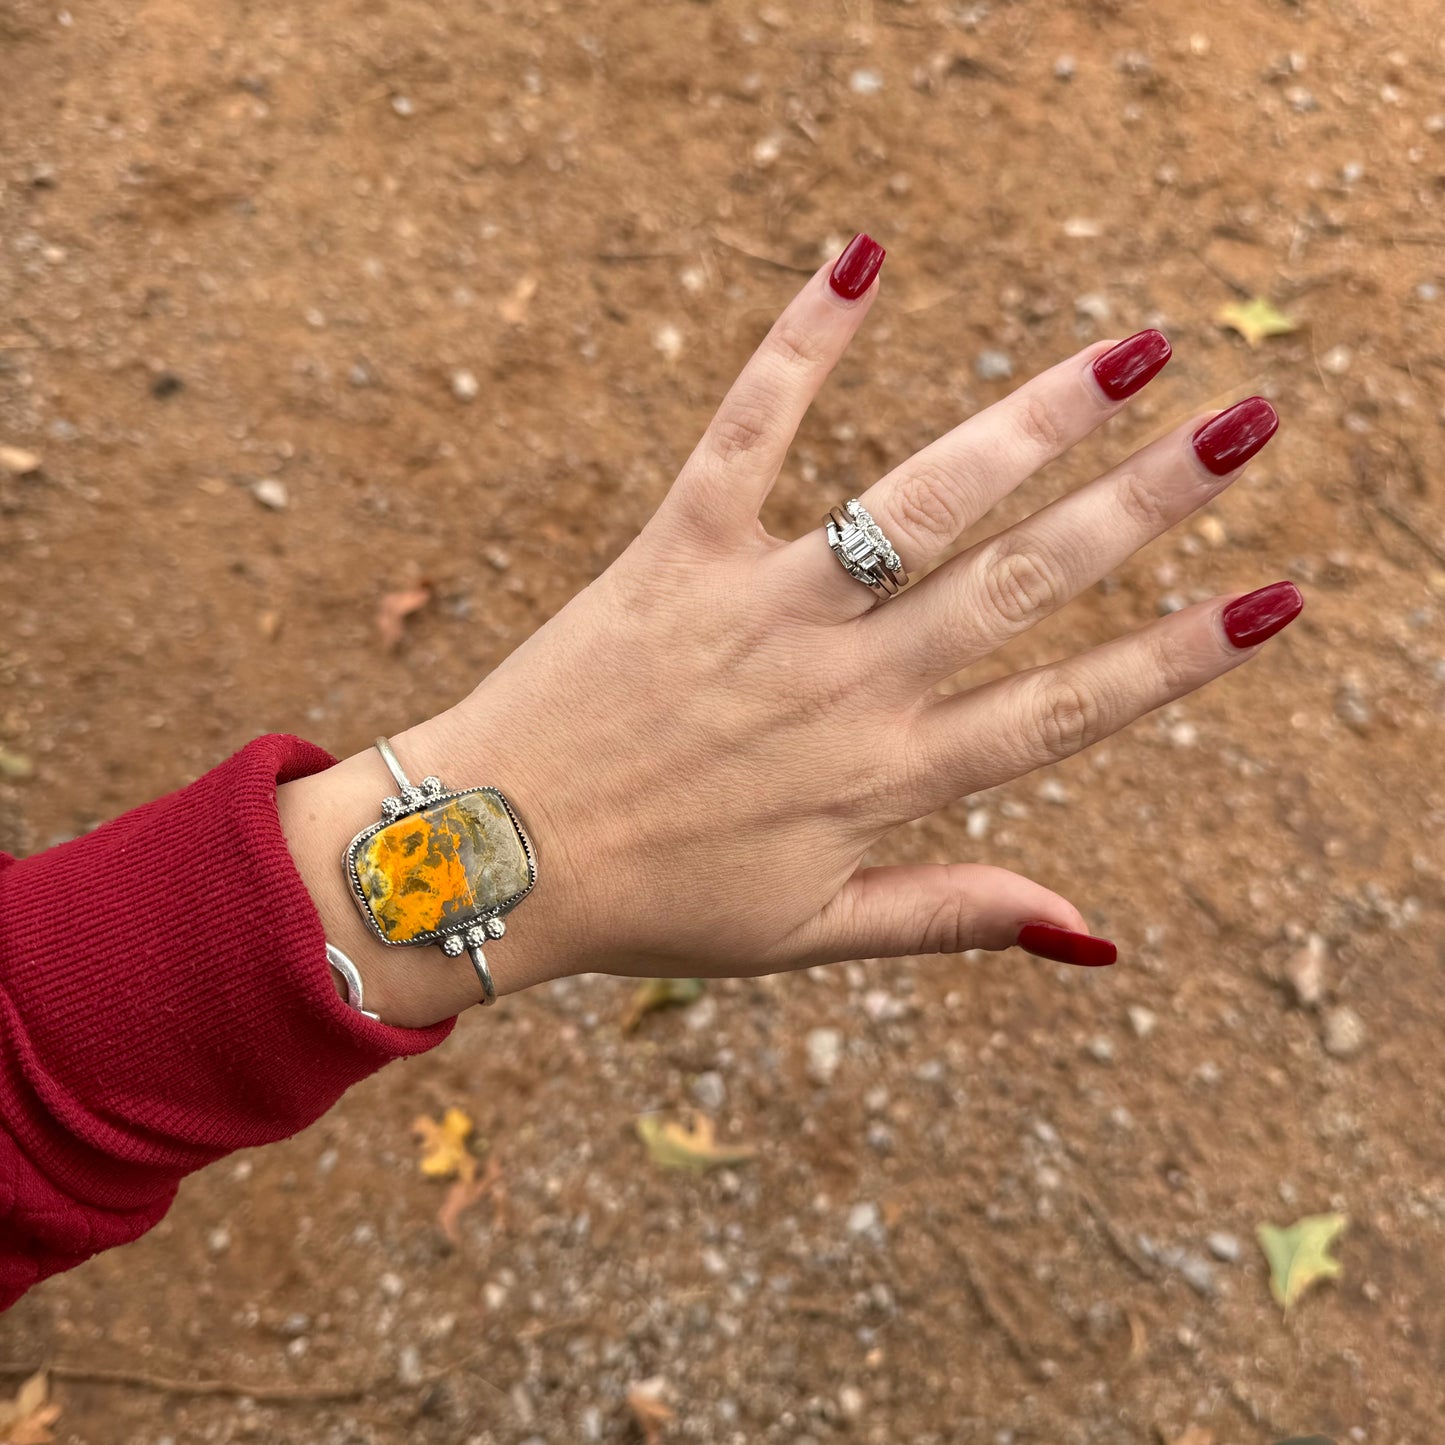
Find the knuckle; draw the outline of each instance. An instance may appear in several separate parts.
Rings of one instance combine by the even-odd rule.
[[[1064,599],[1063,581],[1055,564],[1043,552],[1021,549],[996,550],[983,561],[981,572],[982,587],[989,606],[1010,628],[1023,629],[1057,608]]]
[[[1045,756],[1051,761],[1059,761],[1083,750],[1102,737],[1104,723],[1103,709],[1097,696],[1068,676],[1055,676],[1039,684],[1033,703],[1033,725]]]
[[[745,394],[729,401],[714,419],[709,431],[709,445],[711,453],[720,464],[729,465],[759,450],[766,442],[772,431],[772,409],[758,394]]]
[[[816,338],[804,328],[784,317],[779,320],[768,339],[768,350],[779,360],[792,369],[810,369],[820,364],[821,358]]]
[[[955,896],[938,900],[927,920],[923,936],[923,951],[938,953],[961,953],[974,945],[975,919],[966,899]]]
[[[1156,481],[1139,472],[1130,470],[1121,477],[1117,493],[1119,505],[1129,520],[1145,533],[1154,535],[1168,528],[1174,521],[1174,509]]]
[[[1013,420],[1014,425],[1028,452],[1042,460],[1051,459],[1061,453],[1065,446],[1065,438],[1059,421],[1047,399],[1040,395],[1025,392],[1017,397]]]
[[[929,541],[951,543],[963,528],[962,499],[968,489],[967,478],[946,470],[932,462],[920,461],[911,466],[898,480],[890,501],[890,510],[910,535]]]

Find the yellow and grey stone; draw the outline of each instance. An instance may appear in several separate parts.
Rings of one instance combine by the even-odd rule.
[[[355,859],[357,880],[382,935],[392,942],[406,942],[452,924],[468,922],[525,890],[531,878],[523,843],[499,796],[491,789],[476,789],[400,819],[379,830],[358,849]]]

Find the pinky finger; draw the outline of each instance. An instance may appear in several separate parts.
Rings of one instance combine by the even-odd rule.
[[[1257,647],[1292,621],[1303,608],[1303,598],[1293,582],[1282,581],[1230,600],[1213,599],[1170,615],[1139,630],[1064,661],[1013,674],[959,694],[943,697],[924,711],[918,722],[921,756],[942,761],[926,780],[934,808],[1072,756],[1162,705],[1195,690],[1250,658]]]

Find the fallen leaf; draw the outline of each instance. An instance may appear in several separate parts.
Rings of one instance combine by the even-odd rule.
[[[716,1140],[714,1120],[705,1115],[693,1113],[689,1116],[670,1117],[660,1114],[643,1114],[636,1120],[636,1129],[654,1163],[663,1168],[702,1172],[712,1168],[743,1162],[753,1157],[755,1150],[749,1147],[720,1145]]]
[[[1297,322],[1279,311],[1268,301],[1262,298],[1254,298],[1245,303],[1233,302],[1222,307],[1215,317],[1216,323],[1234,330],[1244,337],[1251,347],[1256,347],[1263,340],[1271,336],[1288,334],[1297,330]]]
[[[22,780],[31,777],[34,771],[32,761],[26,756],[0,747],[0,776],[10,780]]]
[[[666,1387],[665,1381],[659,1376],[633,1384],[628,1390],[626,1398],[628,1406],[643,1434],[644,1445],[659,1445],[664,1427],[676,1418],[675,1413],[666,1403],[663,1397]]]
[[[498,1229],[505,1227],[505,1201],[500,1164],[495,1156],[490,1156],[480,1177],[460,1176],[452,1183],[437,1215],[438,1222],[445,1236],[456,1246],[462,1243],[459,1226],[460,1215],[489,1194],[494,1194],[494,1212]]]
[[[531,298],[537,292],[538,280],[535,276],[529,274],[521,278],[514,287],[509,296],[498,304],[498,311],[502,318],[510,324],[519,325],[525,323]]]
[[[0,1400],[0,1440],[6,1445],[49,1445],[55,1438],[50,1428],[60,1416],[61,1406],[48,1402],[49,1387],[46,1373],[42,1370],[25,1380],[12,1400]]]
[[[644,1016],[653,1011],[669,1007],[689,1005],[699,999],[703,991],[702,981],[697,979],[677,979],[655,978],[644,981],[635,991],[621,1023],[622,1032],[629,1033],[635,1031]]]
[[[1342,1213],[1306,1216],[1284,1229],[1267,1223],[1259,1225],[1257,1235],[1271,1268],[1271,1292],[1287,1312],[1312,1284],[1319,1280],[1338,1277],[1342,1274],[1342,1264],[1328,1254],[1330,1246],[1346,1227],[1347,1219]]]
[[[16,476],[31,475],[41,468],[41,458],[36,454],[21,448],[0,444],[0,468]]]
[[[400,646],[403,638],[403,620],[427,604],[431,596],[430,587],[424,583],[415,587],[384,593],[378,607],[377,626],[385,646],[394,650]]]
[[[468,1182],[475,1177],[478,1159],[466,1146],[476,1127],[471,1118],[460,1108],[453,1106],[447,1109],[439,1122],[421,1115],[414,1121],[413,1130],[421,1139],[424,1151],[418,1167],[425,1176],[443,1179],[457,1177]]]

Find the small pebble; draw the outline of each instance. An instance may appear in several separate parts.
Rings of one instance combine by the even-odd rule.
[[[1327,947],[1324,937],[1316,933],[1310,933],[1303,947],[1291,956],[1284,966],[1284,976],[1296,1004],[1303,1008],[1315,1008],[1325,996]]]
[[[1347,345],[1339,344],[1329,349],[1320,359],[1320,368],[1330,375],[1342,375],[1349,370],[1352,361],[1353,353]]]
[[[1115,1050],[1112,1042],[1108,1037],[1100,1035],[1092,1039],[1087,1046],[1087,1052],[1091,1058],[1100,1063],[1112,1063],[1115,1056]]]
[[[263,478],[254,482],[251,487],[252,494],[262,505],[272,510],[283,510],[288,506],[289,498],[287,489],[284,483],[274,478]]]
[[[454,397],[461,402],[471,402],[478,397],[480,389],[478,380],[471,370],[459,367],[450,374],[450,388]]]
[[[806,1038],[807,1068],[808,1077],[815,1083],[826,1085],[830,1083],[836,1073],[842,1058],[843,1036],[839,1030],[831,1028],[818,1028],[810,1031]]]
[[[1130,1005],[1127,1010],[1127,1014],[1130,1025],[1137,1037],[1141,1039],[1147,1038],[1154,1032],[1158,1022],[1157,1015],[1147,1008],[1137,1005]]]
[[[987,381],[1009,379],[1013,374],[1013,366],[1010,358],[1006,353],[996,350],[985,350],[978,355],[975,364],[976,373],[980,379]]]
[[[1207,1248],[1214,1257],[1222,1262],[1233,1263],[1238,1262],[1242,1252],[1240,1240],[1235,1235],[1225,1232],[1214,1232],[1209,1235],[1206,1241]]]
[[[884,78],[879,72],[867,69],[861,69],[853,71],[849,81],[850,89],[853,93],[861,95],[871,95],[881,91],[884,85]]]
[[[1058,57],[1054,62],[1053,71],[1054,78],[1061,81],[1069,81],[1075,76],[1077,68],[1075,58],[1071,55],[1066,54]]]
[[[721,1074],[716,1071],[706,1071],[693,1080],[692,1095],[696,1103],[703,1109],[712,1113],[718,1112],[724,1105],[726,1098],[726,1086]]]
[[[847,1221],[847,1229],[850,1234],[859,1235],[871,1233],[877,1230],[880,1222],[880,1217],[877,1205],[871,1202],[861,1202],[851,1207]]]
[[[1323,1016],[1322,1042],[1327,1053],[1336,1058],[1345,1059],[1353,1057],[1363,1049],[1366,1041],[1365,1027],[1362,1018],[1349,1006],[1340,1006],[1329,1010]]]
[[[409,117],[415,114],[415,106],[412,100],[404,95],[396,95],[391,98],[391,107],[396,114],[403,117]]]

